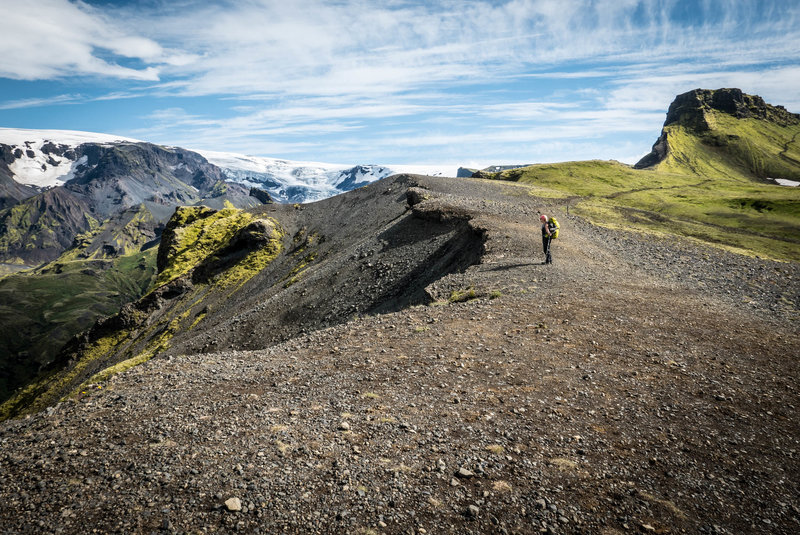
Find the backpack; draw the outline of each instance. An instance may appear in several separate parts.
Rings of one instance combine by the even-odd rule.
[[[556,239],[559,235],[560,225],[554,217],[550,217],[547,222],[548,228],[551,234],[551,239]]]

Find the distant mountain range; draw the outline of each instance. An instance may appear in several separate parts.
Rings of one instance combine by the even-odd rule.
[[[177,206],[201,204],[220,209],[228,203],[240,208],[252,207],[265,202],[302,203],[320,200],[362,186],[395,173],[412,173],[455,176],[456,166],[348,165],[293,161],[210,151],[193,151],[176,147],[165,147],[133,139],[104,134],[51,130],[25,130],[0,128],[0,263],[31,265],[54,259],[71,246],[79,234],[92,233],[127,212],[141,214],[138,220],[151,228],[140,235],[154,238]],[[107,228],[101,233],[104,241],[90,248],[90,255],[126,250],[132,244],[108,239],[117,233]]]
[[[435,176],[456,176],[458,167],[445,165],[378,165],[374,164],[348,165],[312,162],[295,161],[264,157],[248,156],[233,153],[206,151],[196,151],[203,156],[211,163],[221,168],[226,178],[230,181],[266,190],[275,202],[286,203],[302,203],[320,200],[361,187],[376,180],[395,174],[403,173],[420,174]]]
[[[319,200],[359,187],[392,174],[403,173],[424,174],[432,176],[456,176],[458,167],[450,165],[389,165],[363,164],[353,165],[298,161],[245,155],[235,153],[162,147],[167,150],[178,150],[199,154],[211,164],[221,169],[225,180],[267,191],[274,202],[301,203]],[[0,128],[0,148],[4,165],[1,174],[0,207],[7,206],[10,199],[20,200],[47,189],[64,185],[96,166],[97,162],[90,163],[88,146],[109,147],[113,145],[152,145],[144,141],[101,133],[52,130],[32,130]]]

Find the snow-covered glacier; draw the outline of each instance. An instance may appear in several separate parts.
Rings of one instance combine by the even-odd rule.
[[[369,183],[394,174],[402,173],[423,174],[435,176],[456,176],[457,166],[451,165],[349,165],[287,160],[267,157],[249,156],[234,153],[194,150],[213,164],[221,168],[229,180],[267,191],[277,203],[301,203],[319,200],[363,186]]]
[[[397,173],[423,174],[437,176],[456,176],[458,167],[454,165],[376,165],[336,164],[282,159],[194,149],[188,150],[199,154],[221,169],[227,180],[267,191],[274,201],[282,203],[304,203],[324,199]],[[40,191],[63,185],[79,174],[85,174],[92,166],[77,148],[85,144],[106,145],[120,143],[146,143],[139,140],[114,135],[76,131],[54,130],[33,130],[0,128],[0,145],[5,145],[8,153],[5,157],[11,178],[18,183]]]

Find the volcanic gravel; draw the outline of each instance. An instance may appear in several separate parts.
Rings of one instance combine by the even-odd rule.
[[[306,332],[261,350],[186,354],[168,352],[32,417],[0,423],[0,530],[4,533],[563,533],[796,533],[800,531],[797,409],[800,288],[798,265],[749,258],[683,241],[647,237],[592,226],[548,201],[531,197],[523,186],[463,179],[416,177],[413,181],[429,199],[414,204],[412,218],[455,213],[486,238],[476,265],[431,281],[425,289],[432,302],[382,314],[362,314],[343,324]],[[542,265],[539,211],[557,216],[563,229],[553,247],[554,265]]]

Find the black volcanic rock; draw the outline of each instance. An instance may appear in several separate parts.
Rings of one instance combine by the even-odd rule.
[[[9,146],[4,145],[0,145],[0,211],[16,204],[23,200],[35,196],[38,190],[18,183],[13,179],[13,175],[9,169],[8,164],[13,162],[15,158]]]
[[[641,169],[653,166],[666,159],[668,146],[666,133],[662,132],[649,153],[639,160],[633,167],[637,169]]]
[[[251,187],[249,191],[249,196],[253,197],[260,201],[263,204],[270,204],[274,202],[272,198],[268,192],[262,189],[255,187]]]

